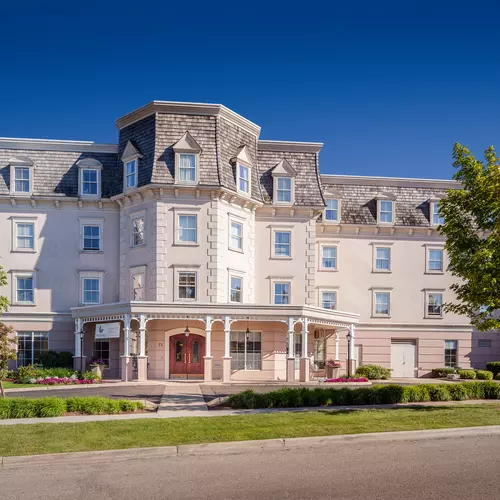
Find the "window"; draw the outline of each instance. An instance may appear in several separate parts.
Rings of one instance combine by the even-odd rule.
[[[110,344],[109,340],[94,340],[93,347],[93,358],[105,361],[107,366],[109,366],[110,352]]]
[[[178,295],[179,299],[188,300],[196,300],[196,272],[178,272]]]
[[[18,341],[17,362],[18,367],[28,365],[40,363],[42,354],[47,353],[49,346],[49,332],[31,332],[19,331],[17,334]]]
[[[100,297],[101,297],[100,290],[100,278],[96,277],[83,277],[82,280],[82,304],[98,304],[101,302]]]
[[[83,225],[83,251],[97,251],[101,250],[101,229],[99,225]]]
[[[393,223],[393,201],[379,200],[379,214],[378,221],[381,223]]]
[[[443,297],[442,293],[431,292],[427,294],[427,316],[442,316],[442,307]]]
[[[294,336],[294,354],[293,354],[295,358],[295,368],[296,370],[300,369],[300,359],[302,355],[302,335],[300,334],[295,333]],[[287,358],[289,355],[289,348],[287,344]]]
[[[438,273],[443,272],[443,249],[434,249],[430,248],[432,249],[428,249],[428,267],[427,271],[432,273],[433,272]]]
[[[16,302],[22,304],[34,304],[34,277],[31,275],[27,276],[16,276]]]
[[[391,249],[388,247],[375,247],[375,271],[391,271]]]
[[[81,169],[81,195],[97,196],[99,192],[99,170],[93,169]]]
[[[337,270],[337,247],[333,246],[321,246],[321,269],[328,270]]]
[[[435,201],[431,202],[431,224],[435,226],[438,226],[444,224],[444,217],[440,216],[439,213],[439,201]]]
[[[250,194],[250,169],[244,165],[237,163],[237,181],[238,191],[248,194]]]
[[[127,189],[135,187],[138,185],[138,182],[137,159],[132,159],[134,160],[127,161],[125,165],[125,185]]]
[[[314,361],[314,369],[317,370],[324,369],[325,367],[326,340],[325,336],[324,331],[314,331],[314,345],[313,349]]]
[[[326,201],[325,216],[325,220],[327,221],[331,221],[338,222],[339,220],[339,200],[337,199],[327,199]]]
[[[291,231],[274,231],[274,257],[280,258],[287,257],[291,257]]]
[[[30,193],[31,191],[30,167],[14,167],[14,191],[17,193]]]
[[[386,292],[375,292],[375,315],[379,315],[388,316],[390,313],[390,293]]]
[[[276,191],[277,195],[277,202],[286,203],[292,203],[292,178],[278,177],[275,179],[277,182],[277,187]]]
[[[237,250],[242,250],[243,225],[243,224],[235,221],[231,221],[230,226],[230,232],[231,230],[230,239],[230,248]]]
[[[178,241],[182,243],[197,243],[197,215],[178,215]]]
[[[236,276],[230,276],[230,301],[232,302],[236,302],[241,303],[242,301],[242,277]]]
[[[231,366],[232,370],[262,370],[262,359],[261,336],[261,332],[248,332],[250,333],[232,331],[230,337],[230,346]]]
[[[145,274],[142,272],[138,273],[132,274],[132,300],[137,301],[145,300],[145,292],[144,287],[145,283]]]
[[[136,217],[132,219],[132,246],[137,247],[135,246],[140,246],[145,244],[144,217]]]
[[[491,339],[478,339],[478,348],[490,348],[492,347],[492,343]]]
[[[337,292],[335,291],[321,291],[321,307],[326,309],[335,310],[337,309]]]
[[[179,159],[180,163],[179,166],[180,182],[196,182],[196,154],[179,154]]]
[[[445,340],[445,344],[444,363],[446,367],[457,367],[457,344],[458,344],[456,340]]]
[[[35,242],[34,239],[34,223],[24,222],[15,222],[16,234],[16,249],[21,250],[33,250]]]
[[[290,282],[274,282],[273,286],[274,288],[274,298],[273,303],[277,305],[285,305],[290,303],[290,286],[291,286]]]

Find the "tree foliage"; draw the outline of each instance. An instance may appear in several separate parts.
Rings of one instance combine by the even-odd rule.
[[[450,287],[456,294],[457,301],[445,304],[445,310],[467,316],[478,330],[484,331],[500,327],[500,318],[497,313],[500,308],[500,165],[493,146],[484,151],[484,160],[477,160],[467,148],[457,143],[453,149],[454,166],[457,170],[453,178],[462,184],[463,189],[449,190],[445,199],[440,202],[439,209],[440,215],[444,217],[444,223],[440,228],[441,233],[447,238],[446,248],[449,258],[449,270],[453,276],[460,278]]]
[[[9,304],[9,302],[6,296],[0,295],[0,315],[4,312],[6,312],[8,308]],[[7,286],[8,282],[7,281],[7,275],[1,266],[0,267],[0,288],[6,286]]]
[[[13,334],[12,329],[0,322],[0,395],[5,398],[2,381],[6,377],[8,368],[8,360],[16,360],[17,354],[16,347],[17,343],[17,339]],[[9,303],[7,297],[3,296],[0,296],[0,314],[7,311]],[[7,276],[0,265],[0,287],[7,286]]]

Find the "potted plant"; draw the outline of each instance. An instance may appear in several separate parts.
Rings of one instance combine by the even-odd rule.
[[[90,361],[89,365],[91,372],[96,374],[97,375],[102,378],[104,369],[107,368],[107,362],[104,360],[98,358],[94,358]]]
[[[327,378],[330,379],[334,378],[338,378],[339,372],[339,370],[341,366],[340,362],[337,361],[332,359],[330,359],[326,361],[325,365]]]

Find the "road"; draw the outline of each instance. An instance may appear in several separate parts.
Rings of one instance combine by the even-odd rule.
[[[0,499],[15,500],[36,496],[37,500],[142,499],[154,500],[225,499],[321,500],[387,500],[391,499],[420,500],[466,500],[488,498],[499,498],[500,436],[475,436],[402,442],[350,443],[289,451],[258,451],[235,455],[178,456],[162,458],[96,461],[55,465],[30,466],[28,461],[24,466],[5,466],[0,469]]]

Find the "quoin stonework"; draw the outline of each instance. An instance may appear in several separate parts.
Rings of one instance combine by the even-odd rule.
[[[475,333],[465,317],[444,313],[442,304],[452,299],[444,241],[439,232],[438,203],[447,190],[461,187],[452,181],[320,174],[319,162],[322,143],[259,140],[260,127],[222,105],[155,101],[118,119],[119,144],[97,144],[93,142],[0,138],[0,263],[8,273],[8,286],[0,290],[12,304],[1,320],[13,327],[19,340],[17,365],[37,363],[46,350],[72,351],[77,369],[96,357],[106,360],[105,377],[129,380],[184,378],[231,381],[304,381],[324,375],[326,359],[339,360],[345,373],[349,358],[352,366],[373,363],[392,368],[393,377],[427,376],[433,368],[444,366],[483,367],[486,361],[498,358],[500,342],[496,333]]]

